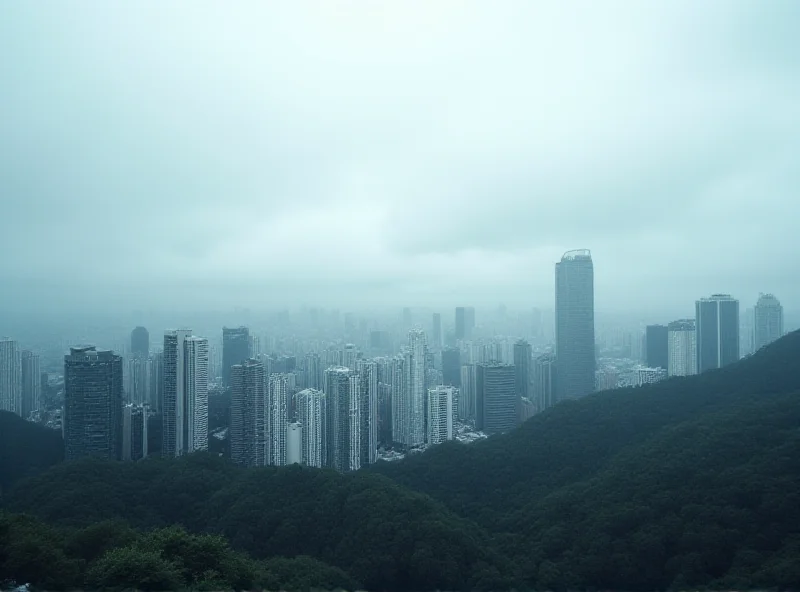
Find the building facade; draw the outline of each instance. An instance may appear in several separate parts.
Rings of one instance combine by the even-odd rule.
[[[97,351],[94,346],[72,347],[64,360],[64,404],[63,427],[66,461],[89,456],[119,460],[122,454],[123,408],[123,367],[122,358],[110,351]]]
[[[331,467],[340,472],[359,470],[361,455],[360,403],[361,397],[360,378],[358,374],[345,367],[330,367],[325,374],[325,394],[328,403],[327,407],[326,430],[328,434],[328,457]]]
[[[513,347],[513,361],[515,369],[515,380],[517,397],[529,399],[531,394],[531,372],[532,350],[530,344],[524,340],[518,340]]]
[[[684,319],[671,322],[668,326],[668,376],[687,376],[697,374],[697,359],[696,326],[694,319]]]
[[[267,464],[266,422],[267,386],[263,363],[251,358],[231,367],[231,381],[232,385],[229,430],[230,454],[232,462],[242,466],[263,466]]]
[[[427,421],[428,433],[427,440],[428,444],[439,444],[445,441],[454,439],[454,425],[457,408],[457,388],[450,386],[438,386],[428,390],[428,417]]]
[[[223,327],[222,377],[224,386],[227,387],[232,383],[230,379],[232,366],[240,363],[251,358],[250,348],[251,344],[249,329],[243,326],[230,328],[228,327]]]
[[[2,338],[0,342],[0,410],[10,411],[19,415],[23,415],[22,392],[22,370],[21,353],[17,342],[8,338]]]
[[[560,262],[556,263],[556,353],[559,371],[558,387],[559,391],[558,399],[577,399],[594,391],[596,362],[594,316],[593,262],[589,250],[578,250],[565,253]]]
[[[408,447],[420,446],[425,443],[426,436],[425,431],[426,401],[427,353],[427,346],[425,334],[420,330],[410,330],[409,335],[409,348],[406,357],[406,379],[404,419],[405,429],[403,440],[403,444]]]
[[[147,407],[143,405],[138,405],[127,403],[123,408],[122,451],[122,460],[133,461],[140,460],[148,456],[148,416]]]
[[[710,370],[724,367],[739,360],[740,345],[739,328],[739,301],[726,294],[717,294],[707,298],[700,299],[696,303],[696,324],[697,372],[701,373]]]
[[[21,352],[21,416],[27,420],[33,412],[39,410],[41,405],[42,380],[39,355],[27,350]]]
[[[301,444],[301,462],[308,466],[320,468],[326,466],[326,431],[325,427],[326,409],[326,397],[322,391],[308,387],[295,395],[298,422],[302,425]]]
[[[149,332],[145,327],[139,326],[132,330],[131,335],[131,355],[140,357],[143,359],[147,359],[149,355]]]
[[[754,348],[756,351],[780,338],[783,334],[784,329],[783,308],[779,300],[773,294],[761,294],[754,309]]]
[[[287,462],[287,438],[289,402],[289,376],[285,374],[272,374],[269,379],[267,414],[267,446],[268,458],[267,463],[271,465],[284,466]]]
[[[557,369],[557,360],[555,354],[545,354],[535,358],[533,362],[533,399],[538,413],[539,412],[555,405],[558,400]]]
[[[668,341],[668,327],[663,325],[650,325],[646,327],[645,336],[645,342],[646,348],[645,361],[647,366],[653,368],[662,368],[666,370],[668,367],[669,350]]]
[[[516,394],[515,370],[513,365],[491,362],[476,364],[476,405],[477,409],[476,428],[489,434],[495,434],[509,431],[516,427],[518,419],[518,402]]]

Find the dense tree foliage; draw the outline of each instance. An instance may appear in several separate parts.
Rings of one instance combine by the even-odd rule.
[[[62,461],[64,457],[64,448],[62,436],[59,432],[47,428],[24,420],[17,415],[6,411],[0,411],[0,495],[17,480]]]
[[[695,377],[673,379],[647,387],[600,393],[552,408],[511,433],[471,445],[445,444],[400,462],[384,463],[349,476],[297,466],[243,470],[210,453],[181,459],[118,463],[92,460],[63,464],[19,483],[5,498],[6,512],[30,512],[45,521],[7,513],[0,524],[0,567],[19,581],[32,574],[41,585],[62,586],[67,582],[101,588],[135,585],[143,589],[177,585],[205,588],[260,586],[291,589],[361,585],[373,590],[621,589],[631,591],[700,588],[800,588],[800,341],[796,332],[733,367]]]
[[[358,584],[341,570],[307,557],[274,559],[269,561],[257,561],[232,550],[225,538],[220,536],[191,534],[177,526],[143,532],[133,530],[126,523],[115,521],[99,522],[83,529],[49,526],[27,515],[0,514],[0,574],[4,578],[50,590],[90,589],[95,590],[137,590],[152,591],[185,589],[210,590],[263,588],[277,590],[354,588]]]
[[[243,469],[211,454],[198,454],[176,460],[156,459],[138,463],[103,462],[91,459],[60,465],[17,486],[7,498],[7,510],[34,513],[50,523],[79,529],[106,520],[122,519],[137,529],[165,528],[176,523],[195,533],[223,535],[233,547],[258,558],[309,556],[343,569],[354,580],[374,590],[507,588],[514,584],[512,565],[492,549],[488,539],[471,525],[428,497],[400,487],[384,477],[366,473],[342,475],[332,471],[298,467]],[[137,555],[126,551],[112,557],[118,574],[124,572]],[[274,571],[288,576],[292,565],[273,558]],[[140,555],[146,564],[161,565],[151,556]],[[164,557],[175,564],[182,552]]]
[[[800,587],[798,568],[788,561],[800,538],[800,333],[793,333],[736,366],[694,377],[673,379],[651,386],[595,394],[580,401],[561,404],[537,416],[512,433],[469,446],[451,443],[398,463],[381,463],[373,469],[412,489],[427,493],[493,534],[500,547],[525,573],[526,582],[539,587],[569,586],[650,590],[678,586],[723,585]]]

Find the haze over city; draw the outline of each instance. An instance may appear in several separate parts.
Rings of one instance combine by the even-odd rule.
[[[727,1],[692,2],[424,2],[378,3],[348,2],[238,3],[235,9],[219,3],[6,2],[0,6],[0,177],[3,211],[0,221],[0,299],[6,312],[125,313],[134,310],[167,312],[321,306],[342,308],[473,305],[553,308],[554,264],[567,249],[592,249],[597,311],[687,316],[698,296],[728,292],[752,307],[760,291],[777,293],[791,312],[799,296],[796,232],[800,111],[798,2]]]

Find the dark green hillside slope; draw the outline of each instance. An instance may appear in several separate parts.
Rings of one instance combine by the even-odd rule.
[[[61,433],[24,420],[15,414],[5,411],[0,411],[0,494],[22,477],[53,465],[63,460],[64,449]]]
[[[478,589],[510,587],[513,583],[513,565],[494,551],[486,535],[426,496],[403,489],[382,476],[369,474],[341,475],[335,472],[298,467],[242,469],[211,455],[199,454],[176,460],[156,460],[137,463],[104,462],[93,460],[58,465],[42,475],[19,483],[7,498],[6,508],[12,512],[30,512],[51,523],[81,527],[101,520],[122,519],[136,527],[147,528],[179,524],[194,532],[210,532],[224,535],[234,547],[260,558],[310,556],[340,568],[369,589],[381,590]]]
[[[602,393],[543,412],[515,432],[470,447],[456,444],[437,448],[399,463],[383,463],[375,469],[412,488],[426,492],[448,504],[453,510],[482,524],[527,573],[527,582],[538,587],[574,586],[642,590],[663,589],[672,585],[800,586],[800,563],[792,559],[800,546],[800,372],[800,334],[794,333],[732,368],[697,377],[668,381],[651,387]]]

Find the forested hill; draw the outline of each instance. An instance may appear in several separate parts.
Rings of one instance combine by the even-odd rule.
[[[17,480],[62,461],[64,456],[64,446],[60,432],[26,421],[17,415],[7,411],[0,411],[0,495]]]
[[[800,550],[800,411],[800,335],[796,331],[736,365],[700,376],[672,379],[650,386],[597,393],[577,402],[563,403],[531,419],[517,431],[468,446],[451,443],[396,463],[380,463],[373,469],[414,490],[425,492],[494,533],[505,552],[527,568],[526,580],[542,587],[566,583],[578,587],[661,589],[673,585],[778,585],[800,587],[800,564],[793,559]]]

